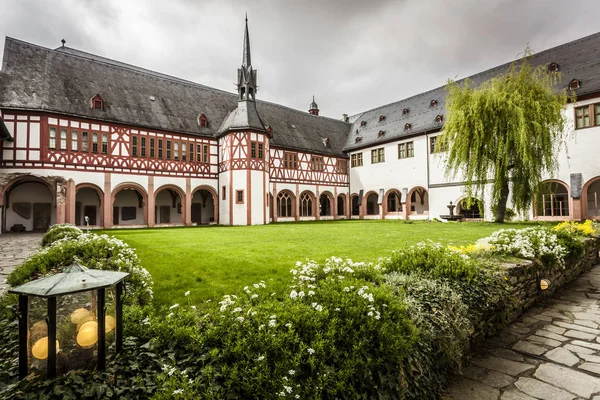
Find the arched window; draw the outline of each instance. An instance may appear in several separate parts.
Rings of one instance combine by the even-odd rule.
[[[351,199],[351,213],[353,216],[357,216],[360,215],[360,210],[359,199],[358,195],[353,195]]]
[[[292,196],[289,192],[282,191],[278,194],[277,199],[277,213],[278,217],[293,217]]]
[[[319,200],[320,216],[330,216],[332,215],[331,206],[331,198],[329,194],[325,193],[323,193],[322,195],[321,193]]]
[[[556,217],[569,216],[569,197],[567,188],[561,183],[552,181],[554,182],[541,182],[541,193],[537,199],[536,209],[538,217]]]
[[[337,198],[337,215],[340,216],[344,216],[345,214],[345,196],[343,195],[339,195]]]
[[[474,198],[471,199],[470,202],[466,198],[458,202],[458,214],[462,216],[463,218],[468,219],[479,219],[483,218],[483,205],[478,199]],[[468,203],[471,205],[467,206],[467,204]]]
[[[303,217],[308,217],[313,216],[313,196],[309,192],[305,192],[301,194],[300,199],[300,216]]]
[[[398,192],[394,190],[394,191],[390,192],[387,197],[387,212],[402,212],[401,196]]]
[[[367,207],[366,212],[367,215],[378,215],[379,213],[378,195],[375,193],[371,193],[366,199],[367,203]]]

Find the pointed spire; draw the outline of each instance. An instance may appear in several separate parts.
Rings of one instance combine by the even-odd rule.
[[[248,22],[247,14],[246,12],[245,24],[246,22],[245,29],[244,39],[243,52],[243,58],[242,65],[245,66],[251,66],[251,62],[250,43],[249,37]]]

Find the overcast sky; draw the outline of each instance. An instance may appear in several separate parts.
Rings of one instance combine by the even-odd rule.
[[[515,59],[528,43],[533,51],[540,51],[599,31],[600,0],[398,0],[394,1],[362,0],[147,0],[0,0],[0,34],[52,48],[60,46],[60,40],[64,38],[68,46],[231,92],[235,90],[236,70],[241,63],[244,16],[248,12],[253,67],[258,69],[258,98],[306,111],[314,94],[322,115],[338,118],[344,113],[352,115],[443,85],[448,78],[461,78]]]

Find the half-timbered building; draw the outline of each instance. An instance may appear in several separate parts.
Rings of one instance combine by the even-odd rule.
[[[237,74],[237,93],[230,93],[63,46],[50,49],[6,37],[0,80],[0,203],[1,231],[45,230],[50,224],[66,222],[93,227],[197,225],[206,224],[245,225],[295,221],[353,218],[430,219],[447,213],[447,205],[451,200],[465,219],[479,219],[491,213],[485,198],[479,200],[483,207],[465,207],[462,179],[444,175],[443,154],[434,146],[444,121],[445,96],[443,87],[340,120],[321,116],[314,97],[307,113],[257,99],[258,73],[252,64],[248,26],[246,21],[242,62]],[[563,74],[563,83],[579,97],[565,110],[570,127],[567,150],[560,154],[560,173],[547,179],[548,195],[538,200],[529,217],[541,219],[576,219],[600,217],[600,166],[594,161],[600,146],[600,65],[594,55],[600,52],[600,33],[539,53],[533,59],[534,65],[544,65]],[[506,64],[470,77],[476,84],[506,70]]]

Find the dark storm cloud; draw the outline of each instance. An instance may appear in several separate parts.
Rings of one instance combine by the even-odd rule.
[[[244,12],[248,12],[254,65],[259,70],[260,98],[303,110],[307,109],[314,93],[323,115],[339,118],[342,113],[354,114],[443,85],[448,78],[460,78],[517,58],[528,43],[536,52],[598,31],[596,16],[600,11],[600,3],[581,0],[531,0],[472,0],[366,1],[362,0],[332,1],[219,0],[211,1],[183,0],[158,1],[126,0],[0,0],[0,9],[4,10],[0,33],[52,48],[60,46],[60,39],[65,38],[69,46],[232,92],[237,68],[241,61]]]

